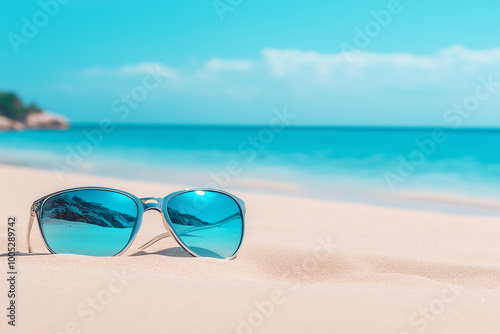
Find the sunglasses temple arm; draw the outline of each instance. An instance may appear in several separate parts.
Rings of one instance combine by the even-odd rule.
[[[27,241],[28,249],[29,253],[33,253],[33,250],[32,250],[30,237],[33,224],[34,220],[36,214],[34,209],[34,205],[32,205],[30,213],[30,218],[28,226],[27,235]]]
[[[161,234],[157,236],[145,244],[139,247],[140,250],[144,250],[149,247],[156,243],[157,242],[163,239],[167,238],[171,236],[170,233],[166,232],[166,233]]]
[[[139,247],[137,247],[141,250],[144,250],[148,248],[159,241],[169,237],[172,235],[168,232],[161,234],[150,240],[150,241]],[[203,229],[205,228],[196,228],[185,232],[192,232]]]

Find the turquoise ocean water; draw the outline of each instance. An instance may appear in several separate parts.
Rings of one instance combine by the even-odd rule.
[[[0,133],[0,163],[35,167],[53,170],[58,181],[70,172],[88,173],[143,180],[157,180],[189,187],[208,185],[226,189],[247,189],[331,199],[440,210],[490,214],[500,214],[500,130],[458,130],[448,129],[438,132],[434,129],[359,128],[287,128],[279,132],[267,127],[118,127],[107,131],[91,126],[78,126],[66,131],[38,130]]]

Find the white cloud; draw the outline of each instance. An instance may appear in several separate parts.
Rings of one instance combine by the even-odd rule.
[[[142,75],[147,74],[153,71],[160,71],[164,76],[168,76],[172,78],[177,77],[177,72],[173,69],[168,67],[161,63],[155,62],[145,62],[136,64],[129,65],[125,65],[121,67],[115,68],[93,67],[82,70],[80,73],[86,76],[119,76]]]
[[[154,62],[146,62],[133,65],[127,65],[117,69],[117,73],[123,75],[144,74],[151,73],[151,71],[159,71],[163,74],[168,74],[172,77],[176,76],[176,71],[160,63]]]
[[[325,54],[312,51],[286,50],[267,48],[262,51],[264,60],[269,66],[272,74],[276,76],[283,76],[288,73],[303,69],[311,69],[318,74],[327,75],[332,72],[335,68],[362,68],[386,66],[396,69],[401,68],[410,68],[432,70],[438,70],[441,68],[456,65],[472,64],[479,68],[485,65],[491,64],[500,65],[500,48],[476,51],[468,49],[460,45],[456,45],[440,50],[434,55],[417,55],[409,53],[392,53],[386,54],[362,51],[354,54],[354,59],[350,62],[347,61],[343,53]]]
[[[461,96],[469,91],[480,75],[492,74],[496,77],[500,76],[500,48],[485,50],[470,50],[458,44],[441,50],[431,55],[422,55],[407,53],[379,53],[363,51],[353,54],[349,62],[342,52],[332,54],[292,49],[285,50],[270,48],[263,49],[259,59],[232,59],[212,58],[201,64],[173,68],[158,62],[146,62],[114,68],[93,67],[80,72],[86,76],[114,78],[115,82],[123,83],[125,78],[129,78],[133,82],[137,75],[145,75],[153,68],[159,69],[172,78],[162,86],[164,94],[170,93],[195,96],[212,99],[223,97],[236,100],[265,99],[274,99],[280,96],[292,100],[303,101],[314,99],[326,105],[335,99],[347,96],[358,96],[379,101],[408,94],[417,96],[421,99],[427,96]]]
[[[292,73],[300,71],[311,71],[316,74],[323,75],[327,75],[331,73],[331,69],[338,67],[345,63],[344,57],[340,54],[322,54],[311,51],[303,51],[291,49],[289,50],[283,50],[268,48],[261,51],[265,62],[269,67],[271,74],[277,77],[284,77]]]
[[[498,107],[500,100],[500,89],[497,84],[500,80],[500,48],[484,50],[472,50],[460,45],[455,45],[430,54],[360,52],[352,54],[349,62],[343,53],[324,53],[291,49],[265,48],[256,59],[234,59],[212,58],[200,63],[191,62],[183,66],[173,67],[168,64],[159,62],[145,62],[113,68],[94,67],[71,73],[63,79],[68,86],[58,88],[68,94],[84,97],[100,95],[112,99],[142,82],[150,69],[157,69],[170,78],[163,81],[154,94],[155,98],[144,104],[151,108],[152,112],[168,107],[197,115],[206,113],[235,111],[229,116],[236,123],[241,119],[262,118],[267,106],[287,105],[297,111],[304,123],[324,124],[386,124],[427,125],[442,122],[444,111],[474,93],[480,77],[493,78],[496,91],[488,101],[482,101],[477,113],[470,116],[470,124],[499,124]]]
[[[468,49],[459,45],[439,50],[435,55],[417,55],[409,53],[392,53],[386,54],[362,51],[351,55],[352,60],[348,62],[343,53],[325,54],[311,51],[289,50],[284,50],[268,48],[263,50],[262,55],[271,75],[285,80],[290,84],[298,82],[324,86],[343,86],[353,83],[374,88],[391,86],[400,87],[402,84],[407,87],[416,87],[423,84],[442,83],[450,84],[450,87],[456,86],[454,81],[466,76],[475,75],[500,71],[500,48],[476,51]]]

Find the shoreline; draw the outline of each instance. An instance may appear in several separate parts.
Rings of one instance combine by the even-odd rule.
[[[349,194],[343,193],[342,188],[336,189],[330,193],[309,191],[304,184],[265,180],[254,178],[241,178],[224,188],[233,190],[257,193],[265,193],[288,196],[348,203],[366,204],[390,208],[397,208],[421,211],[479,216],[500,216],[500,200],[489,197],[469,196],[467,197],[455,194],[451,191],[446,193],[438,191],[402,191],[396,194],[386,194],[375,188],[356,193],[356,189],[351,189]],[[114,176],[107,172],[96,172],[79,170],[68,175],[78,175],[93,176],[105,178],[113,178],[138,182],[155,182],[153,178],[141,178],[137,176],[127,179],[122,175]],[[14,164],[5,163],[0,163],[0,167],[22,168],[49,172],[56,175],[54,171],[49,168],[38,168],[28,165]],[[191,184],[190,187],[203,187],[205,184]]]

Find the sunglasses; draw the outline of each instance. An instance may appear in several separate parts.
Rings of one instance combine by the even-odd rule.
[[[172,236],[180,246],[193,256],[227,259],[235,258],[243,240],[245,206],[242,200],[231,194],[221,190],[198,188],[175,192],[163,198],[138,198],[131,194],[118,190],[99,187],[83,187],[64,190],[47,195],[35,201],[32,205],[27,237],[29,252],[32,253],[30,238],[33,222],[36,215],[46,247],[52,254],[75,254],[93,256],[112,256],[124,254],[131,245],[140,227],[144,212],[155,210],[162,213],[164,225],[167,231],[138,248],[143,250],[162,239]]]

